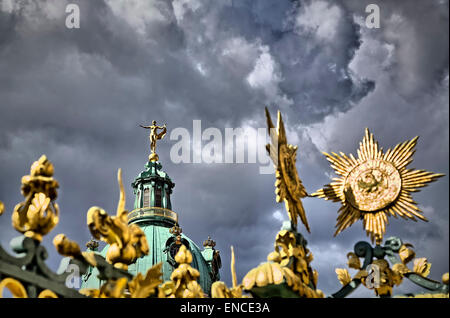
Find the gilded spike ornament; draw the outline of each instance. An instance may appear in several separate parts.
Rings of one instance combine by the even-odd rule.
[[[268,130],[271,139],[271,143],[266,145],[266,149],[274,164],[276,173],[275,190],[277,202],[284,201],[289,217],[295,228],[297,225],[297,218],[299,217],[309,233],[310,229],[301,199],[308,195],[298,175],[296,165],[297,147],[287,143],[286,133],[283,120],[280,111],[278,111],[278,119],[276,132],[269,112],[266,106],[265,111],[267,120]]]
[[[415,170],[405,168],[412,162],[418,137],[402,143],[384,153],[366,127],[365,135],[357,151],[358,159],[352,155],[348,156],[341,152],[339,155],[335,153],[323,153],[331,164],[331,166],[340,177],[334,178],[332,183],[310,195],[342,203],[338,213],[335,236],[353,224],[359,219],[363,219],[363,226],[368,236],[378,244],[382,241],[388,222],[388,216],[400,216],[405,219],[417,220],[416,218],[427,221],[411,196],[410,192],[418,192],[420,188],[444,175],[436,174],[422,170]]]
[[[243,284],[237,284],[237,279],[235,267],[235,255],[233,246],[231,246],[231,261],[230,265],[231,269],[232,285],[233,287],[229,289],[224,282],[220,281],[214,282],[211,288],[211,294],[212,298],[248,298],[245,296],[243,296]]]

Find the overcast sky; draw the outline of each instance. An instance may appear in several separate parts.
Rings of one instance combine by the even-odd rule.
[[[50,243],[56,234],[63,232],[83,246],[91,238],[86,223],[86,211],[93,205],[101,206],[113,215],[118,199],[117,168],[122,168],[127,194],[127,209],[132,210],[134,200],[130,184],[143,169],[149,152],[148,133],[137,125],[156,121],[167,124],[169,133],[157,148],[164,169],[176,184],[172,197],[173,208],[178,214],[183,232],[200,245],[210,234],[222,255],[222,279],[230,286],[230,244],[235,248],[238,280],[265,259],[272,250],[275,236],[287,215],[282,204],[275,203],[273,175],[259,175],[259,164],[174,164],[168,154],[176,141],[169,138],[171,129],[182,127],[192,132],[193,120],[201,120],[202,128],[217,127],[223,134],[226,127],[265,128],[264,106],[268,105],[274,119],[278,108],[282,111],[288,132],[288,141],[299,146],[297,168],[309,194],[328,183],[333,173],[321,151],[355,153],[367,126],[385,150],[419,134],[415,159],[410,168],[424,169],[448,175],[414,195],[430,222],[415,222],[391,218],[385,238],[395,235],[414,245],[418,257],[427,257],[432,264],[430,277],[439,280],[449,267],[449,124],[448,1],[368,1],[206,0],[142,1],[133,0],[59,1],[0,0],[0,199],[5,203],[6,211],[0,218],[0,242],[5,248],[17,234],[10,225],[10,217],[15,204],[23,200],[20,191],[20,180],[40,154],[46,154],[55,166],[55,177],[60,183],[58,200],[61,210],[60,224],[43,240],[50,253],[49,263],[56,270],[60,258]],[[334,228],[339,204],[316,198],[305,198],[304,203],[312,234],[300,226],[314,256],[312,267],[320,272],[318,286],[327,296],[341,288],[334,271],[336,267],[346,267],[346,255],[359,240],[367,240],[360,221],[333,239]],[[371,2],[380,6],[381,20],[380,29],[370,29],[365,26],[366,6]],[[81,16],[79,29],[65,28],[67,3],[78,3]],[[406,282],[396,293],[419,290]],[[353,296],[372,296],[372,292],[361,287]]]

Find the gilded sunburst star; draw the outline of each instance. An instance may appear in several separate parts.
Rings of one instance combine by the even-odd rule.
[[[333,154],[323,153],[331,163],[331,166],[340,177],[334,178],[332,182],[311,195],[342,203],[338,213],[335,236],[362,218],[364,229],[373,242],[381,243],[388,221],[388,216],[400,217],[414,220],[419,219],[427,221],[411,196],[411,192],[418,192],[420,188],[444,175],[421,170],[405,169],[412,162],[418,137],[406,141],[383,153],[383,149],[378,147],[378,142],[374,140],[373,134],[366,128],[364,137],[357,152],[358,156],[357,160],[351,153],[349,157],[340,151],[339,155],[333,152]]]
[[[286,133],[283,120],[280,112],[278,111],[277,133],[273,133],[274,127],[269,113],[267,107],[265,109],[269,134],[271,137],[271,143],[265,146],[274,164],[276,172],[276,180],[275,184],[276,202],[284,201],[288,215],[293,225],[297,227],[297,218],[299,217],[309,233],[310,231],[309,226],[301,199],[308,195],[298,175],[296,167],[296,163],[297,147],[287,143]]]

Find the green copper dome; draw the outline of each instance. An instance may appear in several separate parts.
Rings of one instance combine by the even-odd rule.
[[[221,265],[219,251],[214,249],[215,242],[209,238],[203,244],[205,249],[201,249],[190,238],[183,234],[178,222],[178,214],[172,210],[170,196],[175,185],[167,174],[162,169],[162,165],[155,161],[149,161],[145,166],[145,170],[140,173],[132,184],[135,196],[134,209],[128,216],[129,224],[133,223],[139,225],[145,233],[150,250],[149,254],[142,257],[128,267],[128,271],[135,276],[138,272],[145,274],[149,268],[158,263],[162,262],[163,281],[169,280],[173,271],[177,266],[174,258],[181,244],[185,245],[192,253],[193,259],[191,266],[197,269],[200,273],[199,283],[205,293],[210,294],[212,283],[220,279],[219,270]],[[99,288],[102,283],[97,277],[98,273],[97,268],[91,268],[82,279],[82,288]],[[106,245],[100,253],[104,257],[110,245]]]

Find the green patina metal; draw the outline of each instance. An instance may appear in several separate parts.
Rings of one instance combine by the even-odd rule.
[[[129,265],[129,272],[135,275],[139,272],[145,274],[150,267],[160,262],[163,263],[162,269],[164,281],[169,280],[172,272],[177,266],[171,254],[170,247],[171,239],[173,236],[169,231],[170,227],[159,226],[146,222],[140,224],[147,238],[150,247],[150,251],[149,255],[140,258],[133,264]],[[200,277],[198,281],[204,292],[209,294],[210,292],[212,282],[209,272],[210,274],[209,268],[198,246],[190,239],[181,233],[182,240],[192,253],[193,259],[191,266],[200,271]]]
[[[141,172],[132,184],[135,196],[135,200],[134,209],[137,209],[149,207],[159,207],[171,210],[172,208],[170,198],[171,193],[172,195],[172,190],[175,185],[167,174],[167,173],[162,170],[162,165],[158,162],[152,162],[148,161],[145,166],[145,170]],[[160,190],[160,199],[157,203],[157,195]],[[147,202],[146,195],[148,192],[148,200]]]
[[[171,233],[169,229],[178,224],[178,216],[172,209],[170,196],[175,185],[167,174],[162,169],[162,165],[158,162],[148,162],[145,166],[145,170],[140,173],[131,185],[134,191],[135,198],[134,209],[128,216],[129,222],[139,225],[145,233],[150,250],[149,254],[138,259],[128,267],[128,272],[133,275],[140,273],[145,274],[149,268],[158,263],[162,262],[163,281],[170,280],[170,276],[177,265],[174,259],[174,255],[176,251],[176,234]],[[220,258],[216,249],[207,246],[203,251],[186,235],[180,234],[182,243],[191,251],[193,258],[191,266],[197,269],[200,273],[199,283],[205,293],[210,293],[212,283],[220,278],[217,263],[220,268]],[[89,268],[87,272],[82,279],[82,288],[99,288],[103,282],[97,278],[99,273],[96,268]],[[109,246],[107,245],[97,253],[105,257]],[[216,265],[214,266],[214,255],[216,251]]]

